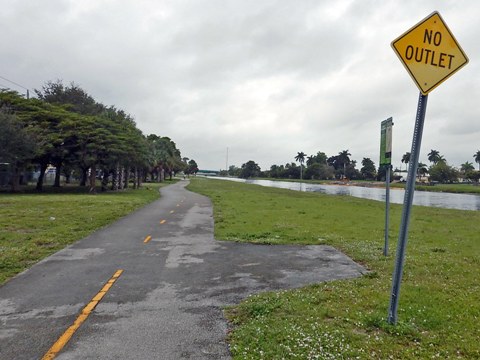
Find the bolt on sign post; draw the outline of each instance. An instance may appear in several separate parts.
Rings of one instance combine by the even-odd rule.
[[[409,165],[397,249],[395,267],[392,280],[392,287],[388,318],[389,323],[396,324],[400,288],[401,284],[410,217],[420,150],[428,96],[429,92],[457,71],[468,63],[468,59],[444,21],[438,12],[434,12],[392,42],[392,47],[414,81],[420,90]]]
[[[390,185],[391,160],[392,146],[392,131],[393,121],[391,117],[381,122],[381,130],[380,153],[380,166],[384,166],[386,173],[386,200],[385,223],[385,237],[384,252],[384,256],[388,256],[389,229],[389,225]]]

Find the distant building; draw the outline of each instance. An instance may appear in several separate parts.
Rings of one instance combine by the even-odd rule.
[[[198,170],[197,175],[210,176],[218,176],[219,172],[220,171],[212,170]]]
[[[395,169],[397,170],[393,172],[393,177],[394,181],[405,182],[407,181],[408,173],[409,172],[405,170],[401,170]],[[428,173],[427,173],[423,175],[417,175],[416,180],[416,182],[423,183],[429,183],[430,181],[430,177]]]

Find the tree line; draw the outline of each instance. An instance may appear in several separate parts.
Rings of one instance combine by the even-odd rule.
[[[244,178],[257,177],[263,177],[291,179],[341,180],[345,179],[358,180],[385,180],[387,168],[383,166],[376,167],[374,162],[368,157],[362,159],[361,168],[357,170],[357,162],[351,159],[349,150],[342,150],[337,155],[329,156],[320,151],[316,154],[308,156],[302,151],[293,157],[299,164],[292,162],[282,165],[272,165],[269,170],[263,171],[252,159],[239,168],[233,165],[226,171],[221,172],[220,175],[226,175]],[[458,169],[449,165],[444,157],[436,150],[432,149],[428,155],[428,159],[431,163],[430,167],[423,163],[419,162],[416,176],[421,177],[429,174],[430,180],[444,183],[457,182],[459,177],[478,182],[480,177],[480,149],[473,155],[474,161],[479,164],[479,171],[475,170],[473,163],[467,161]],[[407,152],[402,158],[401,162],[408,166],[411,154]],[[399,173],[402,169],[395,169]]]
[[[161,181],[167,176],[172,177],[176,172],[183,171],[187,174],[194,174],[199,170],[195,160],[181,157],[181,152],[169,137],[152,134],[146,136],[137,128],[133,117],[123,110],[97,102],[93,97],[73,82],[66,86],[60,81],[49,81],[39,90],[35,90],[36,98],[26,98],[14,91],[0,90],[0,165],[9,175],[9,183],[13,192],[17,191],[25,178],[25,174],[36,170],[39,174],[35,185],[38,192],[43,190],[45,172],[49,166],[55,167],[55,175],[54,186],[60,187],[60,176],[63,175],[67,183],[71,181],[72,176],[78,177],[80,186],[89,186],[90,192],[95,192],[97,180],[101,181],[102,190],[110,189],[117,190],[127,188],[130,181],[136,189],[146,180]]]
[[[292,179],[314,179],[321,180],[342,179],[346,178],[351,179],[357,179],[374,180],[377,176],[377,172],[374,162],[369,158],[362,159],[362,166],[360,170],[356,169],[357,161],[350,159],[350,150],[344,150],[333,156],[328,156],[323,152],[319,151],[317,154],[308,156],[303,152],[298,152],[294,159],[301,164],[298,166],[294,161],[283,165],[272,165],[269,170],[263,171],[260,168],[252,159],[239,168],[233,165],[229,167],[228,171],[222,173],[224,175],[237,176],[242,178],[255,177],[287,178]]]
[[[460,178],[473,182],[478,182],[480,178],[480,150],[473,154],[474,161],[479,164],[479,169],[477,172],[472,162],[467,161],[460,165],[460,169],[453,166],[449,165],[444,156],[437,150],[431,149],[427,156],[428,161],[432,164],[429,166],[423,162],[419,162],[417,170],[417,176],[424,176],[429,173],[430,180],[443,183],[451,183],[456,182]],[[406,168],[410,160],[410,152],[406,152],[402,157],[401,162],[405,164]]]

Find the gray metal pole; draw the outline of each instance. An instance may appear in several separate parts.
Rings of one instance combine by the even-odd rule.
[[[415,187],[415,182],[420,150],[428,96],[420,93],[419,98],[411,150],[411,155],[409,165],[406,188],[405,191],[401,223],[398,241],[395,267],[392,282],[392,290],[388,318],[389,324],[396,324],[397,320],[397,315],[398,305],[403,269],[410,217],[411,208],[412,204]]]
[[[384,252],[384,256],[388,256],[389,238],[389,216],[390,194],[390,179],[391,165],[387,165],[386,168],[386,201],[385,222],[385,239]]]

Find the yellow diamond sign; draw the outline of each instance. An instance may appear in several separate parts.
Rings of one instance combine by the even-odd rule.
[[[422,94],[426,95],[433,89],[462,67],[468,63],[468,58],[459,45],[438,12],[434,12],[395,40],[391,44],[396,53],[419,88]]]

